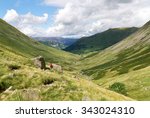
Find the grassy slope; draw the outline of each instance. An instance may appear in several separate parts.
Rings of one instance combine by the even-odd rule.
[[[129,97],[139,100],[150,100],[150,66],[148,66],[148,67],[134,71],[132,71],[126,74],[122,74],[117,76],[111,77],[105,77],[102,79],[96,80],[95,82],[101,86],[105,88],[108,88],[110,84],[111,85],[116,82],[123,82],[126,86],[128,93],[127,93]]]
[[[0,100],[132,100],[132,99],[100,87],[89,80],[87,80],[87,77],[79,74],[77,71],[69,71],[65,69],[63,74],[61,74],[52,70],[48,70],[44,71],[34,67],[31,58],[37,55],[43,55],[47,61],[54,61],[59,63],[63,66],[69,66],[73,61],[78,59],[78,56],[58,50],[51,48],[45,46],[31,39],[20,32],[0,19],[0,26],[1,24],[0,31]],[[12,66],[19,67],[18,69],[14,70],[9,69]],[[8,88],[12,86],[9,90]]]
[[[50,70],[43,71],[43,70],[35,68],[32,64],[32,63],[28,61],[28,58],[25,58],[21,56],[0,48],[1,52],[0,65],[1,69],[0,74],[0,83],[2,83],[2,81],[6,88],[7,89],[5,91],[1,91],[0,96],[0,100],[134,100],[132,99],[100,87],[89,80],[87,80],[87,77],[82,75],[77,74],[77,72],[68,71],[64,71],[64,73],[63,74]],[[9,67],[11,65],[17,65],[22,67],[16,70],[10,70]],[[53,82],[46,85],[43,83],[47,80],[51,82]],[[12,86],[11,90],[7,90],[10,86]],[[74,77],[77,76],[79,77]]]
[[[118,28],[110,29],[101,33],[99,33],[89,37],[85,37],[80,39],[76,42],[70,46],[65,49],[65,50],[75,53],[79,54],[82,53],[89,53],[87,52],[102,50],[122,40],[127,37],[131,34],[135,32],[138,28],[133,27],[131,28]]]
[[[79,69],[83,71],[86,74],[93,77],[95,82],[106,87],[106,88],[114,82],[116,82],[120,81],[126,84],[127,88],[128,88],[129,96],[135,99],[142,100],[149,100],[150,98],[149,99],[150,94],[147,89],[149,88],[150,84],[150,72],[148,67],[150,66],[150,22],[146,24],[135,33],[124,40],[114,45],[114,46],[110,47],[103,51],[93,56],[86,58],[80,62],[77,63]],[[136,75],[140,75],[141,76],[136,76]],[[133,88],[134,90],[131,89]]]
[[[1,47],[2,47],[20,55],[27,57],[33,57],[41,55],[46,58],[46,60],[55,62],[60,63],[68,63],[72,60],[74,60],[79,56],[74,55],[70,53],[66,53],[66,52],[55,49],[44,45],[28,37],[8,24],[4,21],[0,19],[0,41]]]

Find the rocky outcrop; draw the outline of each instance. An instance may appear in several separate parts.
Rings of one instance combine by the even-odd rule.
[[[37,56],[39,57],[34,58],[34,65],[40,68],[45,70],[46,68],[45,59],[41,56]]]

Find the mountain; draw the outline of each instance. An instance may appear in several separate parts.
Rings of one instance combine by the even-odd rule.
[[[92,77],[94,82],[106,88],[107,88],[111,85],[116,82],[121,82],[125,84],[127,88],[128,94],[128,96],[134,99],[141,100],[150,100],[150,92],[149,94],[150,86],[150,21],[147,23],[136,32],[131,35],[123,40],[106,49],[102,51],[101,51],[93,56],[84,57],[84,59],[80,59],[82,60],[76,64],[78,64],[78,69],[79,69],[85,74]]]
[[[46,60],[52,61],[55,62],[64,62],[65,59],[67,64],[68,59],[72,59],[71,60],[76,56],[70,53],[66,53],[65,51],[60,51],[51,47],[46,46],[30,38],[19,31],[15,28],[8,24],[4,21],[0,20],[0,43],[1,47],[2,47],[12,52],[14,52],[19,55],[21,55],[25,57],[35,57],[41,55],[46,58]]]
[[[92,82],[92,81],[88,80],[88,76],[83,75],[79,73],[77,69],[76,70],[73,63],[79,60],[79,56],[74,54],[69,53],[50,47],[44,45],[30,38],[19,31],[4,21],[0,19],[0,77],[0,100],[15,100],[19,101],[30,100],[133,100],[133,99],[117,93],[103,88]],[[32,59],[38,55],[42,55],[46,60],[46,64],[50,62],[59,64],[63,69],[63,73],[60,73],[54,70],[49,69],[45,70],[42,70],[34,66]]]
[[[33,37],[34,39],[48,46],[54,47],[59,49],[63,49],[71,45],[77,41],[79,39],[73,38],[69,38],[55,37]]]
[[[76,42],[69,46],[70,47],[65,48],[66,51],[68,51],[79,54],[91,52],[96,51],[102,50],[122,40],[138,30],[138,28],[134,27],[130,27],[132,28],[116,28],[110,29],[101,33],[96,34],[89,37],[84,37],[80,39]]]

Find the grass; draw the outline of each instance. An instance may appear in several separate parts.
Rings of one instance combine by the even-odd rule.
[[[150,76],[149,71],[150,73],[150,67],[146,67],[146,68],[134,71],[132,71],[128,73],[113,77],[104,77],[103,79],[95,80],[95,82],[101,86],[106,87],[104,88],[109,88],[109,86],[116,82],[120,82],[125,84],[127,91],[128,96],[134,99],[141,100],[148,100],[150,99],[150,95],[149,91],[150,87]]]
[[[7,96],[5,92],[0,94],[1,98],[1,100],[84,100],[84,98],[88,98],[91,100],[100,100],[104,98],[108,100],[133,100],[129,98],[121,95],[102,88],[88,80],[87,80],[83,77],[82,76],[79,80],[73,77],[72,78],[70,73],[65,71],[63,75],[57,74],[59,73],[49,71],[45,71],[31,67],[30,68],[26,66],[18,70],[11,72],[15,75],[14,78],[8,79],[10,78],[0,79],[6,81],[4,82],[9,82],[12,87],[12,89],[8,95]]]
[[[3,49],[8,50],[11,52],[16,53],[14,54],[20,55],[24,57],[30,58],[35,57],[41,55],[44,57],[45,57],[46,61],[58,63],[62,65],[67,65],[69,66],[71,61],[78,59],[78,56],[70,53],[68,53],[64,51],[58,50],[54,48],[46,46],[30,38],[19,31],[15,28],[8,24],[4,21],[0,19],[0,45]]]
[[[98,51],[102,50],[113,45],[127,37],[133,33],[137,31],[138,28],[133,27],[131,28],[116,28],[110,29],[101,33],[96,34],[89,37],[84,37],[80,39],[76,42],[70,46],[65,49],[65,50],[75,53],[79,54],[83,54],[91,52]]]
[[[98,79],[103,77],[106,76],[107,73],[111,71],[111,72],[115,71],[116,73],[116,75],[125,74],[123,73],[128,73],[129,71],[136,70],[147,67],[148,66],[150,66],[149,59],[150,61],[150,51],[149,53],[150,47],[148,46],[143,48],[142,47],[142,51],[139,49],[133,49],[135,48],[129,50],[129,49],[119,53],[116,57],[116,59],[105,63],[91,68],[89,69],[83,70],[84,73],[88,75],[92,75],[93,73],[97,73],[94,77],[94,79]]]
[[[83,73],[89,76],[92,76],[94,82],[95,82],[101,86],[106,87],[104,88],[109,88],[109,86],[116,82],[123,82],[127,87],[127,92],[128,96],[134,99],[141,100],[149,100],[150,98],[149,88],[150,84],[150,72],[149,68],[150,66],[150,61],[149,63],[150,57],[150,51],[149,53],[150,47],[148,46],[146,46],[142,48],[135,48],[128,50],[130,49],[121,52],[117,55],[113,57],[114,59],[110,61],[105,60],[104,63],[103,63],[98,66],[97,66],[90,68],[90,67],[84,70],[81,71],[85,72]],[[101,58],[105,58],[106,60],[106,56]],[[86,60],[87,65],[88,67],[88,63]],[[95,63],[99,63],[101,62],[97,62]],[[111,56],[110,54],[108,57]]]
[[[150,61],[149,63],[150,57],[150,51],[149,53],[150,47],[147,45],[145,45],[145,46],[137,48],[138,46],[119,52],[121,53],[116,54],[112,53],[111,55],[105,55],[103,54],[108,54],[108,52],[99,53],[93,57],[99,56],[100,60],[92,64],[88,63],[88,59],[90,63],[92,61],[88,58],[86,59],[87,66],[86,69],[83,70],[84,67],[80,68],[84,73],[85,74],[92,77],[94,82],[108,89],[109,89],[109,86],[116,82],[120,82],[124,84],[127,88],[127,92],[128,96],[134,99],[141,100],[149,100],[150,98],[149,88],[150,84],[150,72],[149,68],[150,66]],[[109,56],[110,58],[112,55],[112,60],[109,60]],[[95,59],[97,59],[93,58],[92,62]],[[103,61],[102,62],[103,59],[107,59]],[[85,60],[80,61],[82,62],[85,61]],[[98,65],[99,66],[94,66],[94,65]]]
[[[45,71],[34,67],[33,63],[30,59],[6,50],[5,49],[4,51],[2,47],[0,47],[1,52],[0,53],[1,54],[0,63],[1,70],[0,75],[0,81],[6,83],[1,85],[4,87],[0,93],[0,100],[15,100],[19,101],[30,100],[134,100],[132,99],[124,96],[110,91],[100,87],[92,82],[92,81],[88,80],[87,76],[78,73],[78,71],[65,69],[64,70],[63,74],[49,70],[45,70]],[[7,91],[7,89],[12,86],[11,90]],[[10,69],[10,66],[16,68],[14,69]],[[77,78],[74,76],[76,74]]]
[[[109,89],[118,93],[125,95],[127,95],[127,91],[125,85],[125,84],[118,82],[117,82],[113,83],[113,84],[109,86]]]
[[[120,82],[124,84],[127,88],[127,95],[132,98],[138,100],[150,100],[150,94],[148,90],[149,90],[150,83],[149,79],[150,73],[149,66],[150,68],[150,44],[149,46],[150,40],[149,42],[150,36],[150,28],[148,23],[148,27],[146,24],[135,33],[130,36],[122,41],[98,53],[94,55],[90,56],[84,57],[84,59],[77,63],[77,69],[84,73],[86,75],[90,76],[95,83],[106,88],[107,89],[109,89],[109,86],[116,82]]]
[[[14,64],[10,64],[12,65],[8,65],[8,68],[11,70],[17,70],[21,68],[21,66]]]
[[[142,30],[135,35],[140,34],[140,38],[142,38],[142,42],[138,40],[136,41],[137,38],[133,38],[134,42],[140,42],[140,44],[132,44],[132,36],[128,38],[124,41],[120,43],[105,50],[101,52],[94,52],[86,55],[80,56],[72,54],[49,47],[43,45],[31,39],[3,21],[0,21],[0,25],[3,25],[0,28],[0,100],[65,100],[119,100],[150,100],[149,88],[150,84],[150,65],[149,60],[150,54],[149,52],[150,48],[147,42],[149,34],[147,38],[143,33],[142,35]],[[45,59],[47,64],[50,62],[57,63],[61,65],[63,69],[63,73],[62,74],[56,71],[48,70],[42,70],[35,67],[32,60],[36,55],[42,55]],[[109,90],[109,87],[117,82],[122,83],[126,88],[128,97],[115,92]],[[116,48],[122,46],[121,50],[120,48],[116,50]],[[129,45],[125,45],[127,41]],[[129,49],[125,46],[130,47]]]

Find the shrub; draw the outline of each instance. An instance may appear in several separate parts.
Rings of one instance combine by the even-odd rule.
[[[0,84],[0,92],[5,91],[8,87],[9,89],[10,84],[6,82],[1,81]]]
[[[125,85],[125,84],[119,82],[115,82],[115,83],[109,86],[109,89],[118,93],[125,95],[127,95],[127,91]]]
[[[44,85],[48,85],[53,83],[55,81],[52,79],[46,78],[48,79],[43,79],[42,82]]]
[[[21,66],[14,64],[12,64],[7,67],[11,70],[16,70],[21,68]]]

